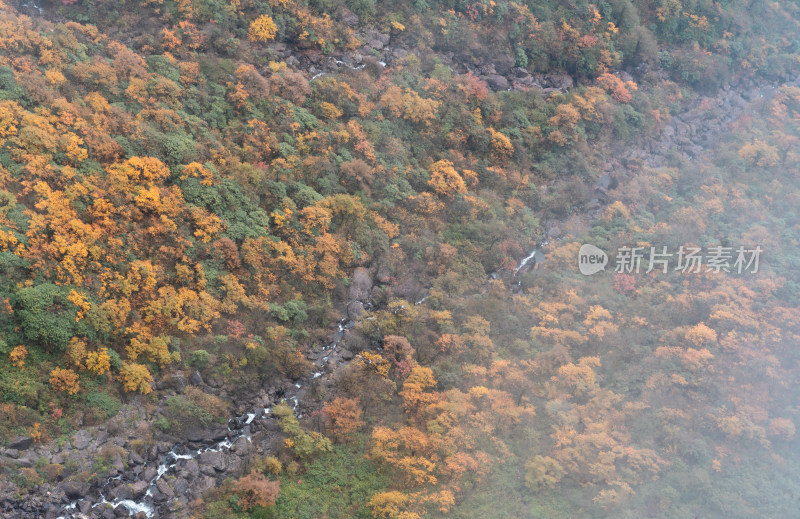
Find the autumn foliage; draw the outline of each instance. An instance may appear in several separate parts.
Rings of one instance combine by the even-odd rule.
[[[151,382],[154,380],[145,365],[125,362],[120,370],[119,376],[125,390],[128,391],[137,391],[143,394],[147,394],[152,391]]]
[[[49,381],[54,391],[63,392],[71,395],[76,393],[80,390],[80,386],[78,376],[75,372],[69,369],[56,368],[51,371]]]
[[[354,435],[364,424],[362,417],[362,412],[357,400],[338,397],[326,405],[323,412],[332,436],[339,441],[345,441],[352,440]]]
[[[19,345],[12,350],[9,354],[9,360],[14,367],[18,368],[22,368],[25,364],[25,359],[27,358],[28,352],[27,348],[21,345]]]
[[[248,36],[252,42],[265,42],[274,39],[277,32],[277,28],[272,18],[267,15],[261,15],[251,23],[248,32]]]
[[[236,399],[290,380],[302,384],[297,408],[278,402],[269,409],[279,430],[267,465],[256,433],[239,472],[191,512],[203,517],[270,514],[282,517],[602,517],[790,517],[797,509],[790,486],[797,480],[796,389],[798,326],[795,265],[800,88],[762,86],[796,77],[798,20],[792,2],[513,2],[375,1],[85,2],[66,1],[31,18],[4,4],[0,22],[0,439],[28,434],[38,442],[62,435],[65,427],[99,422],[115,413],[122,397],[151,415],[158,435],[185,433],[178,425],[211,424],[229,414],[228,402],[181,381],[197,372],[208,386]],[[769,256],[757,276],[612,272],[612,264],[588,282],[574,267],[584,240],[612,248],[762,243]],[[525,256],[545,242],[545,262],[516,271]],[[733,76],[743,95],[714,92]],[[328,328],[346,313],[346,330]]]
[[[264,507],[274,504],[279,492],[279,481],[269,481],[263,474],[255,472],[250,472],[249,474],[240,478],[235,482],[234,491],[239,500],[237,502],[243,511],[251,511],[255,506]]]

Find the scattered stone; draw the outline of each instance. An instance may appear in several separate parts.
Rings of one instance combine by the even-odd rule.
[[[144,460],[140,455],[133,451],[132,450],[129,454],[128,459],[129,459],[129,463],[133,465],[142,465],[144,462]]]
[[[597,179],[596,186],[599,188],[604,190],[608,190],[611,184],[611,179],[610,175],[602,175]]]
[[[28,468],[33,467],[34,463],[34,461],[29,455],[21,458],[16,462],[18,466],[24,468]]]
[[[149,486],[149,481],[140,480],[131,484],[132,494],[134,498],[139,498],[145,494]]]
[[[562,235],[561,231],[558,225],[555,223],[548,222],[546,229],[546,235],[551,238],[556,238]]]
[[[182,371],[177,371],[165,379],[164,384],[165,387],[174,389],[177,393],[183,393],[188,383],[185,373]]]
[[[107,441],[109,437],[109,432],[104,429],[98,429],[100,430],[96,431],[95,438],[96,441],[98,446],[101,445]]]
[[[6,449],[3,451],[3,455],[13,459],[18,459],[19,457],[19,450],[15,449]]]
[[[58,510],[58,509],[53,503],[49,503],[46,505],[46,509],[44,517],[46,519],[57,519],[58,515],[59,515]]]
[[[214,389],[218,389],[222,387],[224,383],[224,381],[222,377],[216,374],[212,374],[208,381],[208,385]],[[217,395],[221,397],[224,395]]]

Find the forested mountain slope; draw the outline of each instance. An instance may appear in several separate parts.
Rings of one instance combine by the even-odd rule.
[[[215,3],[210,0],[127,2],[67,1],[2,6],[0,14],[0,494],[0,507],[8,517],[147,515],[161,517],[401,518],[436,517],[792,517],[798,509],[797,374],[798,114],[798,3],[753,1],[467,2],[289,1]],[[583,242],[611,252],[621,247],[762,247],[759,272],[668,272],[579,274],[576,257]],[[520,262],[539,246],[547,259],[533,268]]]

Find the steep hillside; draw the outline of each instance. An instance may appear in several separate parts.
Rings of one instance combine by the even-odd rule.
[[[0,509],[10,517],[103,516],[204,517],[788,517],[796,510],[797,328],[797,122],[798,4],[791,2],[414,2],[170,1],[64,1],[3,6],[0,15],[0,462]],[[621,247],[696,247],[762,248],[759,272],[615,272],[613,253]],[[588,242],[613,255],[605,272],[586,278],[577,268],[578,248]]]

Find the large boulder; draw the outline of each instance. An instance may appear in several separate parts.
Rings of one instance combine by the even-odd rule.
[[[237,457],[232,457],[228,460],[228,464],[226,469],[228,473],[237,474],[242,472],[242,468],[244,464],[243,458]]]
[[[138,498],[142,496],[146,493],[149,486],[149,481],[140,480],[131,484],[132,494],[134,498]]]
[[[143,496],[146,492],[149,485],[147,481],[140,480],[132,483],[123,483],[115,487],[111,490],[111,494],[115,499],[124,500],[128,500],[137,498]]]
[[[561,90],[565,90],[573,87],[574,81],[570,75],[566,74],[559,74],[555,75],[551,75],[547,77],[548,82],[550,87],[555,88]]]
[[[234,443],[231,450],[239,456],[243,456],[247,455],[250,447],[250,443],[246,437],[242,436],[237,439]]]
[[[153,467],[147,467],[142,473],[142,474],[141,478],[145,481],[151,482],[158,474],[157,469]]]
[[[206,451],[199,455],[199,462],[201,471],[206,472],[204,469],[210,467],[219,472],[224,471],[227,467],[227,463],[225,457],[221,452],[215,451]]]
[[[199,371],[195,370],[190,377],[190,381],[192,385],[198,386],[202,386],[204,383],[202,376],[200,375]]]
[[[208,443],[222,440],[227,437],[227,430],[226,426],[219,424],[213,424],[205,428],[201,426],[191,428],[186,435],[187,440],[191,442],[201,442]]]
[[[165,479],[162,478],[156,481],[156,486],[159,492],[164,495],[167,499],[171,499],[175,496],[174,492]]]
[[[177,477],[173,484],[173,488],[175,493],[180,496],[185,494],[189,487],[189,485],[186,479],[182,477]]]
[[[490,88],[496,91],[502,91],[507,90],[509,86],[509,82],[504,76],[497,74],[493,74],[486,77],[485,79]]]
[[[73,447],[78,450],[82,450],[86,449],[89,445],[92,439],[91,433],[84,429],[80,429],[73,437],[72,442]]]
[[[32,445],[33,441],[32,437],[26,436],[21,436],[13,440],[7,447],[11,449],[22,450],[26,450]]]
[[[159,382],[157,386],[159,390],[169,389],[173,389],[178,393],[183,393],[186,387],[189,383],[185,373],[182,371],[175,371],[177,372],[165,375]]]
[[[91,509],[92,507],[92,502],[88,500],[82,500],[78,502],[77,507],[80,512],[85,515],[87,515]]]
[[[356,320],[360,318],[364,313],[364,305],[359,301],[351,301],[347,307],[347,311],[348,317],[352,320]]]
[[[145,464],[144,463],[144,459],[139,454],[134,451],[129,452],[128,460],[130,465],[135,465],[133,466]]]
[[[89,492],[89,485],[84,481],[78,481],[70,480],[62,482],[59,486],[68,498],[72,500],[81,499]]]
[[[181,474],[187,476],[187,480],[197,476],[198,476],[200,471],[198,461],[195,459],[190,459],[183,462],[181,469]]]
[[[352,282],[349,292],[349,300],[365,301],[368,298],[373,284],[372,280],[366,268],[362,267],[358,267],[353,271]]]
[[[503,75],[507,74],[511,69],[515,66],[516,62],[515,58],[509,54],[501,54],[493,58],[493,62],[497,73]]]

